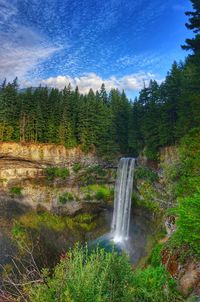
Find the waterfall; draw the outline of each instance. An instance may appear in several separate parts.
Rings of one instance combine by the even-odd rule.
[[[114,209],[112,223],[112,234],[115,242],[123,242],[124,240],[128,240],[129,234],[130,219],[131,205],[132,194],[133,180],[134,173],[135,159],[133,158],[121,158],[118,167],[117,174],[117,178],[115,188],[114,205]]]

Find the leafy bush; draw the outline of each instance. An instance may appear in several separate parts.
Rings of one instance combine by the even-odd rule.
[[[161,262],[161,252],[163,248],[163,244],[158,243],[158,244],[155,245],[152,251],[151,256],[149,261],[153,268],[154,267],[160,266]]]
[[[10,193],[14,195],[19,196],[22,194],[22,188],[20,187],[13,187],[10,189]]]
[[[154,268],[150,266],[146,269],[133,271],[125,255],[118,255],[114,250],[110,253],[98,248],[94,250],[90,251],[85,247],[81,247],[77,246],[67,254],[55,268],[51,277],[46,270],[44,271],[43,282],[26,287],[25,290],[31,302],[53,301],[76,302],[98,302],[164,302],[170,302],[183,301],[175,289],[175,283],[168,273],[166,272],[165,268],[161,266]]]
[[[133,293],[133,297],[132,301],[137,302],[168,302],[183,301],[180,296],[177,292],[175,288],[176,288],[176,284],[174,280],[170,276],[165,269],[166,268],[162,266],[154,267],[150,266],[143,270],[136,270],[133,277],[133,286],[134,288]]]
[[[65,179],[68,177],[69,177],[70,173],[68,169],[66,168],[50,167],[45,169],[45,173],[47,177],[47,179],[51,181],[55,179],[56,178],[60,178],[64,180]]]
[[[91,302],[96,301],[103,302],[107,302],[111,301],[116,302],[132,302],[132,278],[133,274],[130,266],[125,256],[118,256],[116,252],[107,253],[103,250],[97,249],[89,253],[88,249],[84,247],[76,247],[66,255],[66,258],[61,261],[56,267],[52,277],[48,277],[44,276],[45,282],[41,284],[41,283],[25,288],[31,302],[53,301],[78,302]]]
[[[149,182],[153,182],[157,180],[158,180],[158,176],[157,173],[145,167],[138,167],[135,172],[135,178],[138,179],[143,179],[151,181]]]
[[[102,200],[106,199],[106,196],[102,190],[100,190],[96,192],[95,197],[97,200]]]
[[[173,240],[177,241],[183,244],[188,244],[193,251],[193,252],[199,256],[200,256],[200,190],[192,196],[179,199],[179,204],[176,210],[178,216],[177,223],[177,230],[174,234],[173,236]]]
[[[81,168],[81,164],[79,163],[75,163],[72,168],[75,173],[77,173]]]
[[[187,134],[181,141],[179,148],[180,160],[181,164],[180,169],[180,178],[177,186],[177,190],[178,196],[180,196],[191,195],[199,186],[200,188],[200,128],[199,128],[191,130],[188,136]]]
[[[75,200],[75,198],[73,194],[69,192],[65,192],[63,195],[59,196],[59,202],[62,204],[66,204],[68,202]]]
[[[113,189],[110,189],[109,187],[102,185],[96,184],[92,184],[94,185],[85,186],[87,187],[82,187],[81,189],[85,194],[86,192],[86,196],[90,196],[91,198],[99,200],[108,201],[113,199],[114,193]]]
[[[43,225],[48,228],[53,229],[56,231],[60,231],[64,230],[65,226],[65,222],[63,218],[57,215],[46,212],[38,214],[34,212],[30,212],[20,217],[19,221],[22,227],[36,229],[40,227],[40,225]]]

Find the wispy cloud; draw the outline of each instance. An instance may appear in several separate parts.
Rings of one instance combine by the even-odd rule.
[[[153,65],[154,69],[156,65],[160,64],[161,60],[162,62],[163,56],[161,55],[156,54],[142,53],[144,54],[136,55],[131,55],[131,54],[123,56],[116,60],[116,65],[120,65],[121,68],[131,67],[133,66],[136,68],[151,68]]]
[[[41,80],[41,84],[45,86],[51,87],[55,87],[61,89],[68,85],[70,83],[74,89],[77,85],[81,93],[87,93],[91,87],[94,91],[99,90],[103,82],[108,90],[112,88],[116,88],[122,91],[123,89],[127,91],[139,91],[143,86],[145,82],[147,85],[150,79],[155,79],[157,78],[155,74],[149,73],[140,72],[140,73],[131,74],[122,77],[118,77],[112,76],[106,79],[103,78],[95,73],[91,73],[85,74],[79,77],[71,77],[67,75],[65,76],[50,77],[46,79]],[[162,79],[156,79],[160,82]]]
[[[13,5],[4,0],[0,0],[0,24],[4,24],[7,21],[13,16],[17,14],[17,8]]]
[[[61,48],[57,46],[52,45],[46,41],[45,37],[30,27],[26,27],[17,23],[18,11],[17,7],[4,1],[5,0],[0,0],[0,38],[1,42],[0,55],[0,78],[5,78],[12,79],[16,76],[22,78],[26,76],[28,72],[29,72],[38,66],[39,63],[53,55],[57,51]]]

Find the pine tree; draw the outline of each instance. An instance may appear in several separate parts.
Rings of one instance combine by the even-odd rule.
[[[191,30],[195,33],[195,37],[191,39],[186,39],[186,45],[183,45],[182,48],[188,50],[192,50],[194,53],[195,54],[200,51],[200,1],[198,0],[191,0],[193,8],[194,11],[190,12],[186,12],[186,16],[190,16],[189,21],[190,22],[186,23],[186,27]]]

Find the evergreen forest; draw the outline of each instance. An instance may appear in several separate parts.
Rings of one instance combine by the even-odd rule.
[[[69,85],[62,90],[44,87],[19,89],[17,78],[11,83],[4,80],[0,88],[0,141],[36,142],[62,144],[69,148],[80,145],[84,151],[95,150],[101,155],[105,155],[117,153],[137,155],[143,151],[148,158],[156,159],[160,147],[176,144],[186,134],[192,129],[200,126],[200,26],[199,22],[200,4],[198,0],[192,0],[194,12],[187,12],[189,20],[186,25],[194,34],[194,38],[186,40],[182,48],[190,52],[184,62],[174,62],[164,81],[160,84],[153,80],[139,92],[139,96],[133,100],[129,100],[124,91],[113,89],[108,93],[103,83],[100,90],[95,92],[91,89],[86,95],[80,93],[78,87],[74,90]]]

